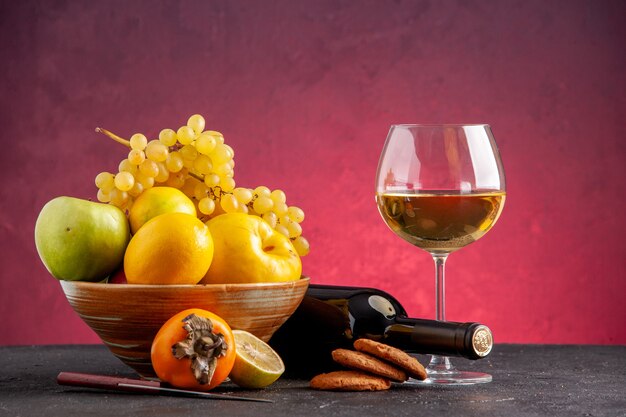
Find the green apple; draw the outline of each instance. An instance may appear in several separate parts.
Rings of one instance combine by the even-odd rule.
[[[257,216],[241,213],[230,213],[216,216],[207,222],[214,244],[214,253],[211,265],[201,284],[284,282],[297,280],[301,278],[302,267],[301,260],[288,237],[275,230],[266,222]]]
[[[62,196],[49,201],[42,209],[37,219],[35,227],[35,242],[39,256],[50,273],[56,278],[62,280],[100,281],[104,279],[121,264],[130,236],[128,220],[123,212],[115,206],[71,197]]]

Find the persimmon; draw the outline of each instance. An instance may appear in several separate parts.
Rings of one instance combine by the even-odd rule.
[[[236,348],[232,331],[226,321],[214,313],[200,309],[188,309],[178,313],[170,318],[161,328],[153,340],[151,351],[151,359],[153,367],[159,379],[175,387],[200,391],[208,391],[217,386],[227,378],[233,366],[236,356]]]

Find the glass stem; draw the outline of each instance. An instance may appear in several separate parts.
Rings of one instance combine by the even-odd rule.
[[[432,255],[435,263],[435,274],[436,296],[436,321],[445,321],[445,264],[448,254],[444,254],[442,255]]]
[[[436,306],[436,321],[445,321],[445,264],[448,254],[432,254],[435,265]],[[442,375],[454,371],[454,368],[448,357],[436,355],[432,355],[431,360],[427,368],[427,372],[431,375],[431,378],[437,374]]]

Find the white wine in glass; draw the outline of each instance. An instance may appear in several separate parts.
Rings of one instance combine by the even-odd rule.
[[[489,126],[484,124],[470,125],[447,125],[392,125],[380,158],[376,181],[376,200],[382,217],[391,230],[403,239],[431,254],[435,263],[436,319],[445,322],[445,263],[449,254],[481,238],[497,222],[506,198],[504,173],[499,153]],[[429,377],[424,381],[412,380],[412,383],[448,385],[453,384],[472,384],[492,381],[491,375],[477,372],[459,371],[451,363],[449,358],[433,355],[427,370]]]

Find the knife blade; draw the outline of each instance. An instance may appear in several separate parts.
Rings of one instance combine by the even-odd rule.
[[[161,386],[160,382],[156,381],[142,380],[110,376],[99,375],[69,372],[60,372],[57,377],[57,381],[58,385],[74,386],[128,392],[134,392],[152,394],[160,394],[202,398],[209,399],[232,400],[262,402],[274,403],[272,400],[223,394],[186,390]]]

